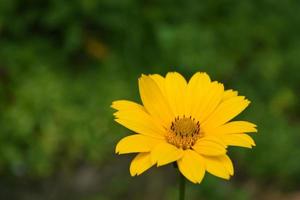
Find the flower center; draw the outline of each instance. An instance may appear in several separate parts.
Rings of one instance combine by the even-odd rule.
[[[175,118],[171,124],[171,125],[170,129],[166,135],[166,139],[168,143],[172,144],[178,147],[178,148],[187,149],[191,148],[200,137],[200,123],[190,116],[191,117],[184,117],[186,116],[180,117],[179,116]]]

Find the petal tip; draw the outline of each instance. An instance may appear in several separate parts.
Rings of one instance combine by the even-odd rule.
[[[137,172],[133,171],[130,170],[130,175],[133,177],[137,176]]]
[[[116,110],[117,110],[116,105],[117,101],[113,101],[110,106],[112,108]]]
[[[118,155],[120,154],[119,143],[118,143],[115,149],[115,154],[119,154]]]

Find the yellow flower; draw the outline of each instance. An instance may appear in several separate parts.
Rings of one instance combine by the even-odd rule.
[[[231,90],[224,90],[223,84],[211,80],[207,74],[198,72],[188,82],[178,73],[172,72],[163,77],[157,74],[151,75],[142,75],[139,79],[139,91],[143,105],[125,100],[114,101],[112,107],[118,111],[114,114],[117,122],[136,133],[122,139],[116,146],[116,153],[122,154],[131,153],[138,153],[131,163],[130,168],[130,173],[132,176],[139,175],[154,165],[161,166],[169,163],[176,162],[179,170],[187,179],[194,183],[200,183],[202,180],[206,171],[220,178],[229,179],[234,173],[232,162],[226,153],[227,146],[238,146],[251,148],[255,144],[252,138],[244,133],[257,132],[256,125],[245,121],[230,121],[245,109],[251,103],[242,96],[238,96],[238,92]]]

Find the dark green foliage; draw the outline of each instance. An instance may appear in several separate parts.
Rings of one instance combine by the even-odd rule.
[[[35,182],[55,185],[54,177],[68,177],[78,173],[78,168],[89,166],[98,173],[99,177],[109,177],[105,181],[101,179],[91,187],[100,189],[80,193],[85,195],[71,197],[58,191],[53,198],[102,199],[140,199],[146,195],[149,199],[158,198],[150,191],[157,190],[161,192],[160,198],[175,199],[176,190],[172,180],[176,178],[172,170],[168,175],[161,175],[153,169],[141,178],[129,179],[127,167],[130,161],[114,156],[114,147],[117,141],[129,131],[113,123],[111,101],[118,99],[138,100],[137,79],[141,73],[163,73],[176,70],[189,77],[197,71],[206,71],[216,80],[224,82],[226,87],[236,89],[251,100],[251,106],[238,118],[248,119],[258,125],[259,134],[253,135],[258,145],[252,150],[231,148],[230,152],[236,167],[236,174],[232,182],[220,183],[209,175],[201,185],[190,186],[187,192],[191,199],[197,199],[199,195],[203,199],[252,199],[266,188],[284,192],[297,190],[300,177],[300,105],[299,95],[300,87],[300,26],[299,1],[288,0],[284,1],[269,0],[241,1],[226,0],[216,1],[181,0],[177,1],[164,0],[160,1],[117,0],[79,0],[69,1],[53,0],[40,1],[0,0],[0,178],[0,185],[5,185],[4,189],[0,189],[0,198],[8,199],[4,191],[16,192],[14,198],[19,199]],[[28,196],[39,200],[41,196],[52,192],[38,187],[40,196]],[[29,184],[25,188],[19,184],[20,179]],[[63,185],[73,184],[58,180]],[[142,185],[140,192],[135,190]]]

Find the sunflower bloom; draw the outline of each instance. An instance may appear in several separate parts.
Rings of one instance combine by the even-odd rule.
[[[229,179],[234,173],[232,162],[226,153],[227,146],[237,146],[251,148],[256,145],[252,138],[245,133],[257,132],[255,124],[245,121],[230,121],[245,109],[251,103],[243,96],[239,96],[237,92],[232,90],[224,90],[223,84],[211,80],[207,74],[198,72],[187,82],[183,76],[176,72],[170,72],[164,77],[157,74],[149,75],[142,75],[139,79],[139,89],[142,105],[136,103],[131,101],[123,100],[114,101],[111,106],[118,111],[114,113],[116,122],[136,133],[120,140],[116,147],[116,153],[122,154],[133,153],[137,153],[136,157],[132,160],[130,167],[130,173],[132,176],[139,175],[153,166],[160,166],[176,162],[179,170],[187,179],[194,183],[200,183],[207,172],[223,179]]]

